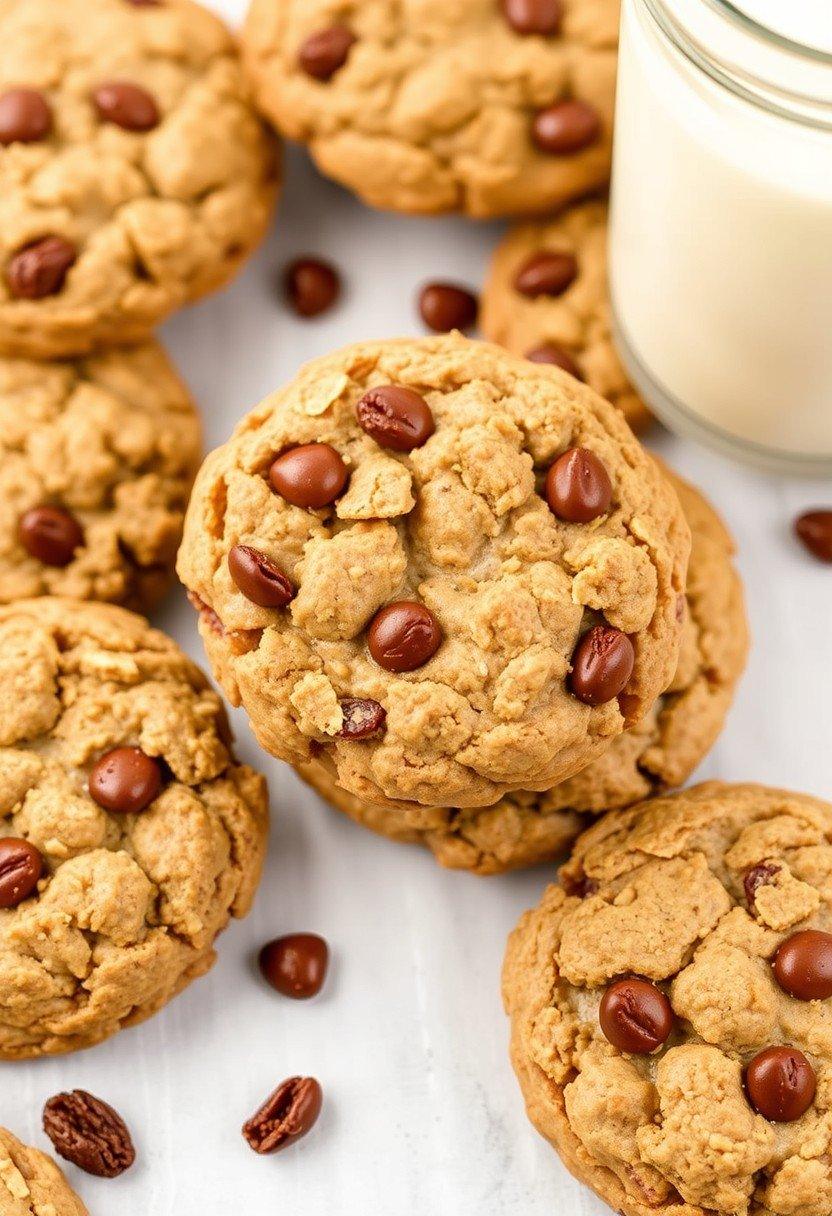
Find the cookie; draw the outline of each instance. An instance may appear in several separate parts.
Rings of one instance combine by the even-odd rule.
[[[582,768],[648,712],[675,672],[682,629],[679,607],[691,538],[675,495],[615,409],[557,368],[534,365],[493,346],[454,336],[360,344],[308,364],[294,381],[259,405],[202,467],[189,508],[178,570],[201,610],[201,631],[216,674],[233,704],[244,704],[262,747],[299,766],[314,758],[348,791],[371,801],[484,806],[512,788],[547,788]]]
[[[326,768],[311,760],[300,773],[320,794],[359,823],[395,840],[428,845],[442,865],[489,875],[558,858],[588,824],[588,816],[627,805],[684,783],[713,745],[723,725],[746,660],[748,640],[742,585],[732,562],[733,542],[718,516],[696,489],[665,470],[677,491],[693,535],[679,666],[670,686],[642,722],[615,740],[606,753],[577,775],[544,793],[519,792],[505,795],[498,803],[484,809],[430,808],[404,803],[395,808],[372,804],[339,788]]]
[[[70,1187],[63,1173],[51,1158],[38,1150],[25,1145],[6,1129],[0,1127],[0,1216],[88,1216],[87,1208]]]
[[[0,809],[5,820],[0,857],[0,1058],[13,1059],[65,1052],[90,1046],[153,1014],[214,963],[214,940],[230,919],[247,913],[260,873],[268,830],[264,779],[233,758],[224,708],[198,668],[165,636],[141,618],[118,607],[48,597],[0,607]]]
[[[711,783],[610,814],[581,837],[570,860],[535,910],[526,914],[510,939],[504,971],[504,998],[511,1020],[512,1058],[533,1124],[555,1147],[570,1170],[624,1216],[670,1211],[678,1215],[828,1216],[832,1209],[832,1171],[827,1150],[832,1122],[832,1044],[828,1031],[832,993],[832,806],[817,799],[757,786]]]
[[[266,233],[276,191],[276,150],[251,107],[233,40],[219,19],[191,0],[0,0],[0,353],[48,358],[84,354],[100,346],[142,341],[170,312],[226,283]]]
[[[597,199],[570,207],[550,220],[518,226],[504,238],[496,250],[481,301],[481,326],[486,337],[525,357],[558,365],[584,381],[622,411],[633,430],[641,431],[650,423],[650,414],[624,371],[612,342],[607,281],[607,203]]]
[[[373,206],[412,213],[461,211],[476,217],[538,213],[605,185],[609,179],[619,11],[618,0],[559,0],[531,4],[526,0],[428,0],[404,5],[387,0],[252,0],[243,36],[243,53],[262,112],[289,138],[306,142],[319,168]]]
[[[171,582],[189,491],[201,457],[200,426],[195,407],[159,344],[152,343],[69,362],[49,363],[0,357],[0,603],[45,594],[118,602],[149,611]]]

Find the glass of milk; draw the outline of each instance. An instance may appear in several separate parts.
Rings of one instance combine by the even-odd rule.
[[[611,214],[610,286],[617,343],[633,380],[656,413],[674,429],[765,467],[832,475],[832,0],[623,0]]]

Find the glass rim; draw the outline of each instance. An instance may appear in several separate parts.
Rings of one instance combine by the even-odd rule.
[[[758,21],[729,0],[705,0],[713,9],[724,14],[743,30],[750,32],[761,40],[787,52],[832,66],[832,51],[826,51],[789,37]]]

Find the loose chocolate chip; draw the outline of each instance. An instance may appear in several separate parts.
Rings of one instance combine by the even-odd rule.
[[[580,640],[573,655],[570,688],[576,698],[586,704],[595,706],[609,702],[618,697],[626,686],[632,673],[635,657],[633,645],[628,636],[619,630],[607,625],[597,625],[588,630]]]
[[[157,126],[160,120],[160,115],[155,99],[143,88],[130,82],[114,81],[101,84],[93,93],[93,100],[100,119],[132,132],[145,132]]]
[[[69,270],[77,259],[77,251],[70,242],[59,236],[48,236],[24,246],[12,255],[7,267],[6,276],[10,293],[14,298],[39,299],[56,294],[62,290]]]
[[[746,1069],[745,1080],[747,1094],[752,1107],[762,1116],[772,1122],[791,1122],[801,1117],[809,1108],[814,1100],[816,1089],[816,1077],[813,1067],[802,1052],[792,1047],[772,1047],[764,1050],[754,1057]]]
[[[310,318],[321,314],[333,306],[339,297],[341,286],[339,273],[331,264],[318,259],[306,257],[298,259],[289,264],[284,273],[284,287],[286,296],[294,311],[300,316]]]
[[[422,287],[419,297],[419,309],[421,317],[427,327],[437,333],[445,333],[454,330],[468,330],[476,324],[478,312],[478,302],[476,296],[466,289],[449,283],[433,282]]]
[[[290,580],[271,558],[249,545],[235,545],[228,555],[228,568],[234,582],[243,595],[253,603],[263,608],[283,608],[294,598],[295,589]]]
[[[372,389],[363,396],[356,407],[357,418],[362,428],[381,446],[395,451],[408,452],[423,445],[434,432],[435,425],[432,413],[426,401],[417,393],[407,388],[390,385]]]
[[[549,469],[546,479],[546,496],[549,507],[559,519],[573,523],[587,523],[606,513],[610,508],[613,490],[610,478],[602,461],[590,449],[574,448],[562,454]]]
[[[517,273],[514,282],[516,290],[521,294],[531,298],[542,296],[558,297],[568,289],[578,274],[578,266],[576,258],[569,252],[552,252],[535,253],[523,264]]]
[[[348,478],[348,470],[340,454],[327,443],[310,443],[290,449],[275,459],[269,470],[269,480],[274,490],[291,504],[308,509],[321,509],[331,504],[343,490]]]
[[[525,35],[532,34],[551,35],[559,32],[563,16],[563,0],[503,0],[503,11],[508,22],[517,33]]]
[[[133,814],[143,811],[156,799],[162,789],[162,772],[158,761],[136,747],[121,747],[104,754],[93,766],[89,779],[89,794],[97,804],[114,813]]]
[[[650,1054],[666,1042],[674,1026],[673,1010],[667,996],[652,983],[637,977],[615,981],[605,992],[600,1005],[599,1016],[601,1028],[606,1038],[621,1051],[633,1054]]]
[[[306,1135],[314,1125],[320,1113],[323,1097],[320,1085],[314,1078],[296,1076],[283,1081],[251,1119],[244,1124],[242,1133],[250,1147],[259,1154],[267,1154],[282,1150]]]
[[[28,553],[43,564],[55,567],[65,567],[72,561],[75,554],[84,544],[84,535],[81,526],[72,514],[66,510],[55,506],[44,505],[26,511],[19,521],[18,532],[21,543]]]
[[[597,140],[601,128],[600,119],[596,110],[587,103],[579,100],[565,100],[539,111],[533,120],[532,134],[535,145],[543,153],[560,156],[570,156],[586,149]]]
[[[368,629],[368,646],[373,659],[386,670],[398,673],[412,671],[424,665],[436,652],[442,641],[441,629],[433,613],[423,604],[410,601],[401,601],[389,604],[380,610],[373,619]]]
[[[135,1160],[135,1151],[128,1128],[118,1113],[109,1105],[85,1091],[77,1090],[60,1093],[46,1101],[43,1113],[43,1128],[59,1155],[88,1173],[99,1177],[114,1178],[130,1168]]]
[[[773,877],[780,872],[780,867],[762,863],[748,870],[743,880],[743,884],[747,902],[749,909],[753,910],[756,902],[756,892],[762,886],[768,884]]]
[[[295,999],[308,999],[318,994],[323,986],[328,968],[329,952],[326,941],[316,934],[304,933],[293,933],[270,942],[262,948],[259,957],[260,970],[269,984],[283,995]]]
[[[51,106],[40,91],[29,88],[18,88],[7,91],[0,96],[0,144],[9,145],[16,142],[29,143],[41,141],[51,132],[53,120]]]
[[[781,943],[775,954],[773,968],[775,977],[780,987],[790,995],[801,1001],[824,1000],[832,997],[832,935],[818,930],[804,930],[794,934]]]
[[[376,701],[371,699],[355,698],[344,698],[340,703],[343,715],[343,722],[339,734],[343,739],[358,740],[368,738],[381,732],[386,724],[386,710]]]
[[[345,63],[356,38],[348,27],[341,25],[335,25],[309,36],[300,47],[298,54],[298,63],[306,74],[320,81],[328,81]]]
[[[795,523],[795,533],[809,551],[818,559],[825,562],[832,562],[832,510],[826,509],[820,509],[807,512],[800,516]]]
[[[583,380],[583,376],[579,367],[570,354],[562,348],[553,343],[545,343],[527,352],[526,359],[536,363],[549,364],[559,367],[577,379]]]
[[[16,906],[34,892],[43,870],[43,859],[38,849],[25,839],[3,836],[0,840],[0,908],[6,909]]]

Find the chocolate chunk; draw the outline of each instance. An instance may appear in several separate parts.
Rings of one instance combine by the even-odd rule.
[[[1,837],[0,842],[0,908],[7,909],[17,905],[34,893],[43,871],[43,859],[38,849],[27,840],[14,837]]]
[[[804,513],[795,521],[795,533],[809,551],[818,559],[825,562],[832,562],[832,510],[824,509],[819,509]]]
[[[568,289],[578,274],[578,264],[573,254],[566,252],[540,252],[527,259],[516,274],[514,282],[515,289],[521,294],[533,298],[541,296],[558,297]]]
[[[408,388],[390,385],[369,390],[358,403],[356,410],[359,425],[381,446],[395,451],[408,452],[423,445],[434,432],[435,425],[432,413],[427,403],[419,394]]]
[[[374,699],[354,698],[345,698],[340,701],[343,717],[343,722],[339,735],[345,739],[356,740],[368,738],[381,732],[386,724],[386,710]]]
[[[577,99],[562,101],[539,111],[533,122],[532,135],[536,147],[543,153],[560,156],[570,156],[586,149],[596,142],[602,128],[598,112],[587,103]]]
[[[419,309],[421,317],[427,327],[437,333],[445,333],[455,330],[468,330],[476,324],[478,312],[478,302],[476,296],[466,289],[449,283],[433,282],[425,285],[421,290],[419,297]]]
[[[115,81],[105,83],[97,87],[92,98],[101,121],[110,122],[129,132],[145,132],[157,126],[160,120],[159,110],[155,100],[150,93],[141,87],[130,82]]]
[[[26,511],[19,521],[18,532],[21,543],[30,555],[45,565],[61,568],[67,566],[73,559],[76,551],[84,545],[84,535],[81,526],[70,512],[60,507],[44,505]]]
[[[269,470],[269,480],[274,490],[291,504],[308,509],[321,509],[331,504],[342,492],[348,479],[348,470],[340,454],[327,443],[310,443],[290,449],[275,459]]]
[[[284,271],[284,290],[289,303],[297,314],[306,318],[318,316],[333,306],[337,300],[341,291],[340,276],[334,266],[319,259],[308,257],[295,260]]]
[[[234,583],[245,597],[258,606],[266,608],[283,608],[294,598],[295,589],[290,580],[271,558],[249,545],[235,545],[228,555],[228,568]]]
[[[548,342],[527,351],[526,358],[533,362],[558,366],[576,379],[583,380],[583,376],[576,362],[568,352],[554,343]]]
[[[44,237],[25,246],[11,256],[6,271],[7,283],[12,297],[20,299],[41,299],[58,293],[62,290],[69,270],[78,258],[75,246],[63,238],[55,235]]]
[[[106,1103],[85,1091],[76,1089],[71,1092],[60,1093],[49,1099],[45,1105],[43,1115],[43,1128],[59,1155],[88,1173],[99,1177],[114,1178],[130,1168],[135,1160],[135,1151],[128,1128],[116,1111]]]
[[[389,604],[380,610],[373,619],[368,630],[368,646],[373,659],[386,670],[398,673],[412,671],[424,665],[436,652],[442,642],[442,633],[438,622],[432,612],[423,604],[410,601],[400,601]]]
[[[553,35],[559,32],[563,17],[563,0],[503,0],[503,9],[506,19],[515,32],[524,35]]]
[[[637,977],[616,981],[607,988],[600,1005],[599,1016],[601,1028],[607,1040],[621,1051],[634,1054],[650,1054],[666,1042],[674,1026],[674,1014],[668,997],[652,983]]]
[[[281,994],[294,999],[308,999],[318,994],[323,986],[328,968],[329,952],[326,941],[318,935],[309,933],[295,933],[283,936],[268,943],[259,952],[259,967],[266,981]]]
[[[94,765],[89,778],[89,793],[96,803],[111,812],[122,814],[134,814],[142,812],[158,797],[162,787],[162,772],[159,762],[136,747],[121,747],[104,754]]]
[[[782,942],[774,955],[773,970],[779,986],[790,995],[801,1001],[824,1000],[832,997],[832,935],[818,930],[804,930],[795,933]]]
[[[243,1125],[243,1135],[250,1147],[259,1154],[268,1154],[282,1150],[306,1135],[314,1125],[320,1113],[323,1097],[320,1085],[314,1078],[295,1076],[282,1082],[255,1114]]]
[[[572,671],[570,677],[570,687],[574,696],[585,704],[596,706],[613,700],[622,693],[632,674],[635,657],[633,645],[628,636],[619,630],[607,625],[598,625],[587,631],[580,640],[572,658]]]
[[[803,1053],[792,1047],[779,1046],[765,1049],[753,1058],[746,1069],[745,1082],[748,1099],[755,1111],[771,1122],[792,1122],[801,1117],[811,1106],[816,1092],[816,1076],[812,1066]]]
[[[298,63],[306,74],[319,81],[326,82],[345,64],[356,38],[348,27],[341,25],[335,25],[310,35],[300,47],[298,54]]]
[[[590,449],[574,448],[562,454],[549,469],[546,480],[546,496],[549,507],[559,519],[572,523],[587,523],[608,512],[611,504],[613,491],[610,477],[602,461]]]
[[[27,143],[40,142],[50,134],[53,125],[52,108],[41,91],[30,88],[17,88],[6,91],[0,97],[0,144],[9,145],[16,142]]]

